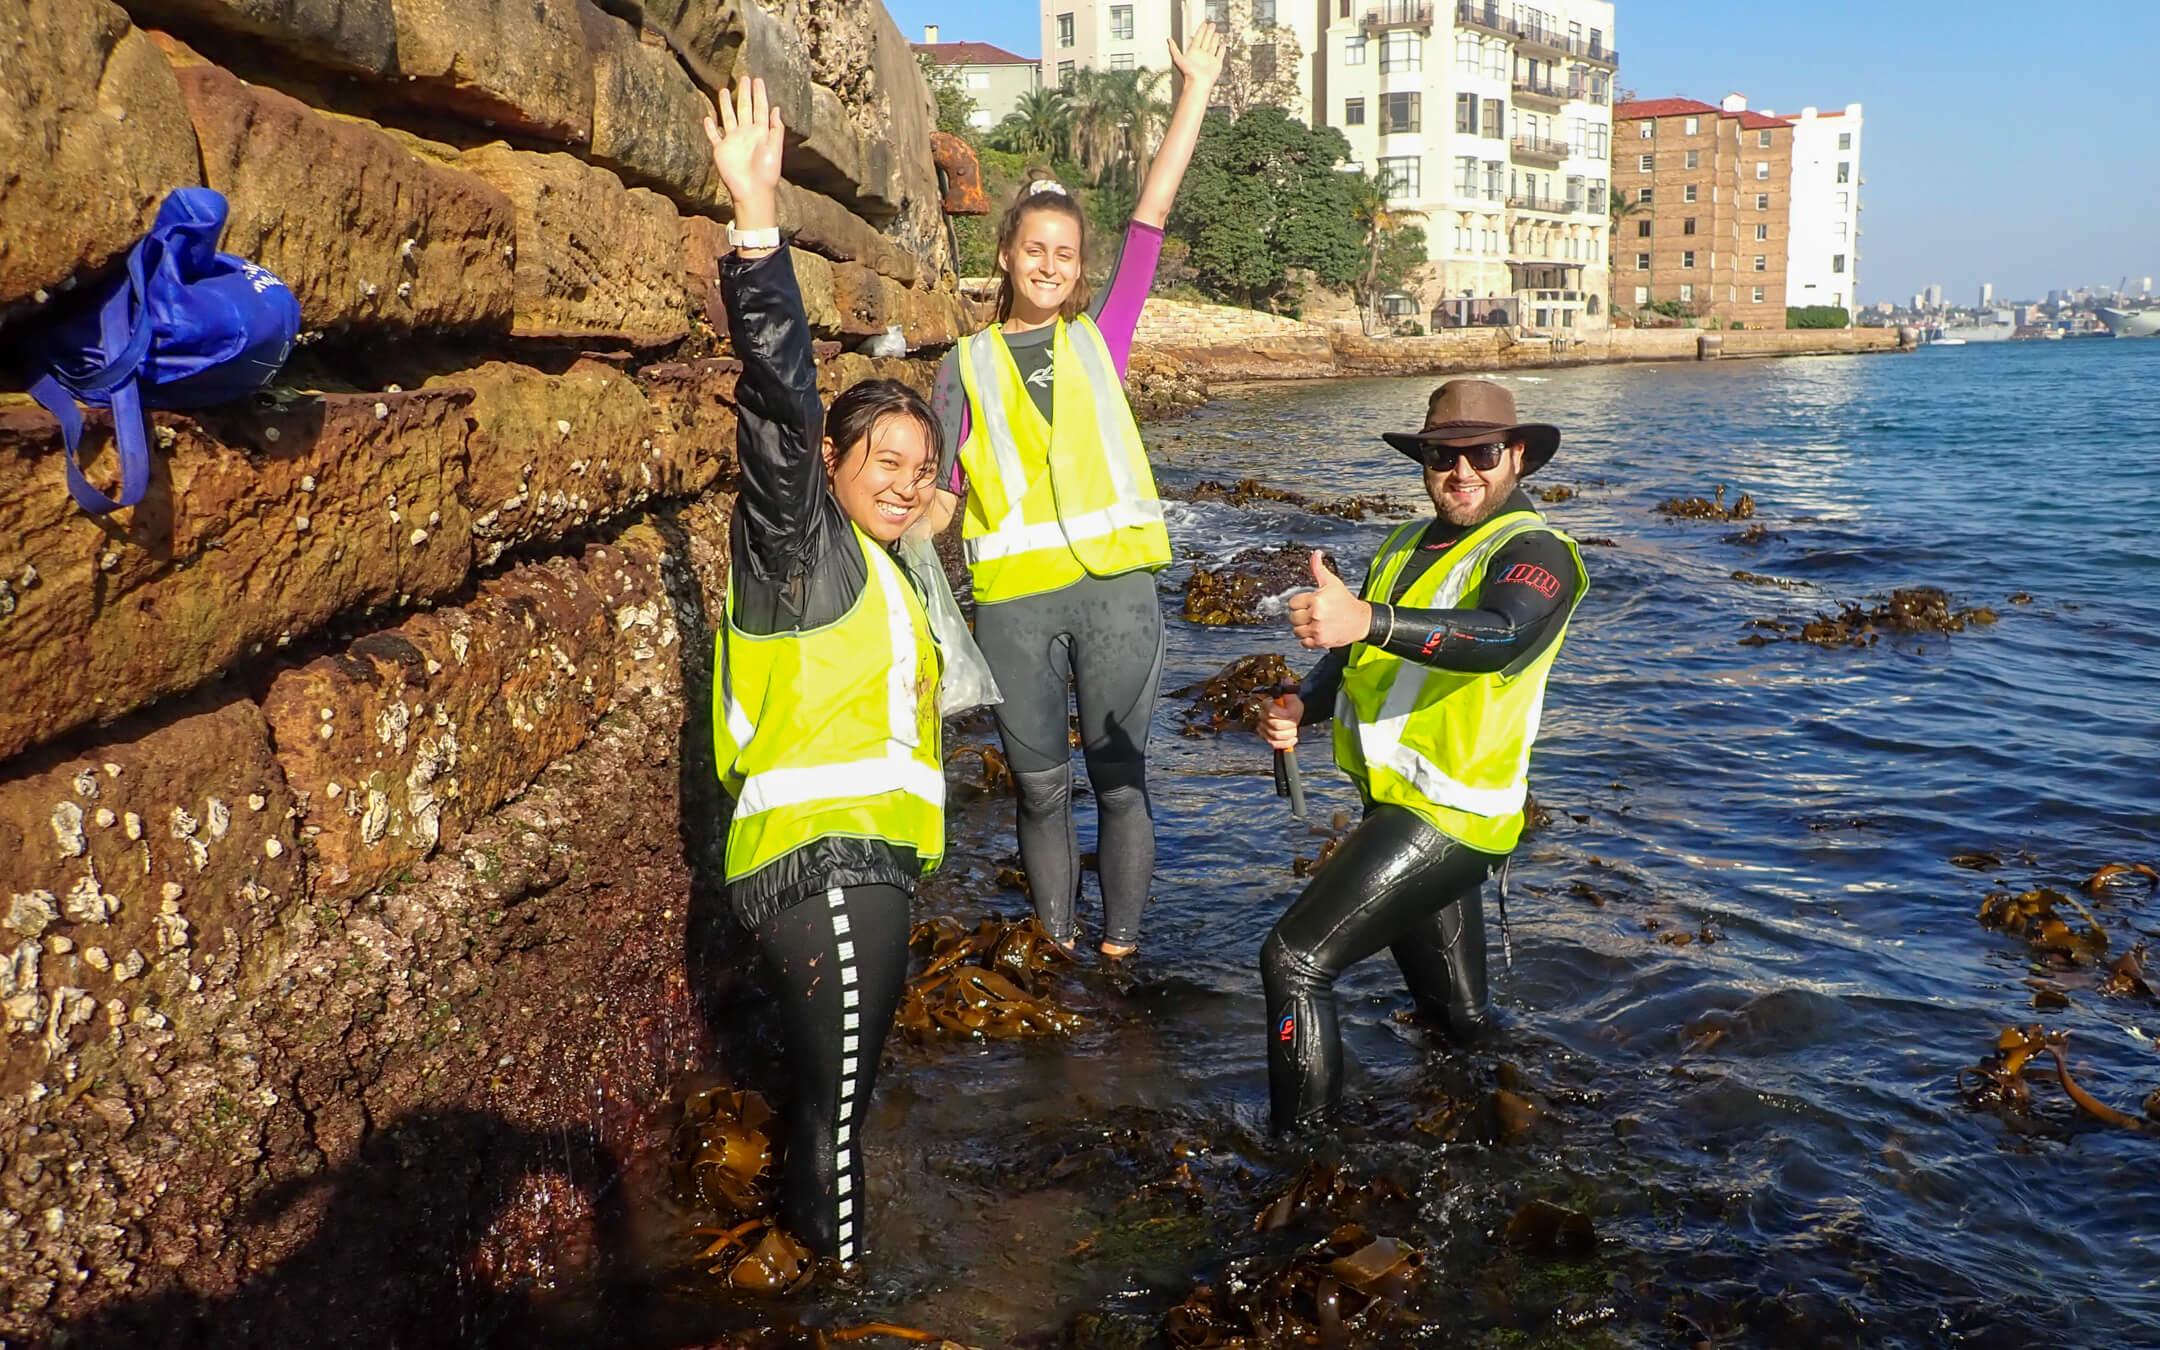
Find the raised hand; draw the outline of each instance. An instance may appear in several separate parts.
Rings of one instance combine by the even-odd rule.
[[[1316,589],[1291,597],[1287,605],[1293,631],[1305,648],[1318,650],[1342,647],[1365,639],[1372,623],[1372,606],[1352,593],[1338,575],[1328,569],[1320,549],[1311,551],[1310,568]]]
[[[1173,37],[1168,43],[1170,59],[1180,74],[1193,86],[1206,90],[1213,86],[1222,72],[1225,56],[1224,40],[1211,21],[1203,24],[1192,36],[1187,47],[1181,50]]]
[[[717,118],[708,117],[703,125],[712,149],[715,166],[734,201],[737,230],[763,229],[777,224],[777,187],[780,182],[785,129],[779,109],[770,105],[762,79],[738,80],[731,96],[724,92],[715,99]]]

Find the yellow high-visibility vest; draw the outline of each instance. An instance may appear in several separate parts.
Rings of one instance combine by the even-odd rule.
[[[1084,315],[1069,323],[1060,318],[1052,338],[1053,416],[1045,422],[998,327],[961,339],[956,359],[970,408],[970,432],[959,453],[970,484],[962,533],[977,601],[985,604],[1056,590],[1090,575],[1105,577],[1167,566],[1172,558],[1162,507],[1142,441],[1108,347],[1092,320]]]
[[[1352,647],[1335,708],[1334,752],[1338,765],[1358,783],[1367,800],[1408,808],[1446,835],[1479,850],[1497,854],[1512,851],[1520,837],[1532,746],[1539,728],[1547,677],[1565,639],[1567,617],[1560,631],[1537,657],[1520,670],[1491,673],[1454,672],[1418,665],[1361,642]],[[1367,600],[1423,608],[1476,608],[1486,577],[1486,565],[1500,545],[1522,533],[1543,529],[1565,541],[1574,560],[1578,581],[1570,615],[1588,589],[1587,573],[1573,539],[1550,527],[1536,511],[1501,513],[1458,542],[1400,597],[1392,592],[1427,525],[1416,520],[1393,531],[1376,559],[1362,595]]]
[[[848,614],[821,628],[766,635],[739,628],[731,575],[726,620],[718,637],[713,717],[719,775],[736,804],[725,847],[725,875],[732,883],[822,836],[880,839],[914,849],[927,874],[944,855],[944,784],[938,699],[941,659],[920,595],[889,552],[852,525],[869,577]]]

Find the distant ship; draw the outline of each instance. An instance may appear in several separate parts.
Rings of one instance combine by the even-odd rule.
[[[2151,308],[2132,311],[2102,307],[2098,311],[2099,317],[2115,337],[2150,337],[2160,333],[2160,308]]]

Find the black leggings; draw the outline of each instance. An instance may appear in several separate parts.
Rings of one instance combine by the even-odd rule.
[[[781,1111],[783,1149],[778,1212],[784,1227],[819,1255],[852,1264],[860,1259],[864,1196],[860,1129],[867,1112],[884,1041],[899,1002],[908,967],[909,896],[896,886],[871,885],[832,889],[788,906],[754,929],[760,949],[777,978],[788,1083]]]
[[[1105,579],[1087,578],[1054,592],[978,607],[975,637],[1004,698],[993,710],[1018,793],[1018,844],[1036,912],[1047,931],[1061,944],[1073,941],[1081,871],[1071,803],[1072,777],[1067,711],[1076,689],[1083,752],[1097,807],[1098,867],[1104,903],[1104,941],[1135,945],[1151,884],[1156,845],[1145,779],[1146,747],[1164,661],[1164,623],[1152,573],[1135,572]]]
[[[1342,1058],[1333,987],[1342,970],[1389,947],[1421,1013],[1456,1041],[1471,1041],[1485,1023],[1487,1004],[1485,939],[1481,883],[1500,858],[1454,841],[1402,807],[1376,805],[1274,927],[1261,951],[1261,967],[1269,1015],[1267,1051],[1274,1127],[1280,1132],[1319,1122],[1332,1113],[1342,1094]]]

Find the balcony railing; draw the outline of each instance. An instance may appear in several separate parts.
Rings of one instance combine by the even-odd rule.
[[[1502,7],[1498,0],[1457,0],[1456,23],[1513,38],[1530,45],[1611,67],[1618,66],[1617,51],[1601,41],[1595,42],[1541,25],[1520,23],[1502,12]]]
[[[1366,9],[1362,29],[1369,35],[1376,35],[1394,29],[1415,28],[1430,36],[1434,18],[1434,7],[1430,0],[1383,0],[1382,4]]]
[[[1580,208],[1565,199],[1542,196],[1510,195],[1507,199],[1507,205],[1514,209],[1555,214],[1568,214]]]
[[[1566,101],[1569,96],[1566,86],[1545,81],[1531,79],[1517,76],[1511,83],[1516,96],[1546,99],[1558,103]]]
[[[1546,160],[1556,163],[1568,157],[1572,152],[1570,144],[1533,136],[1518,136],[1512,139],[1513,150],[1518,157]]]

